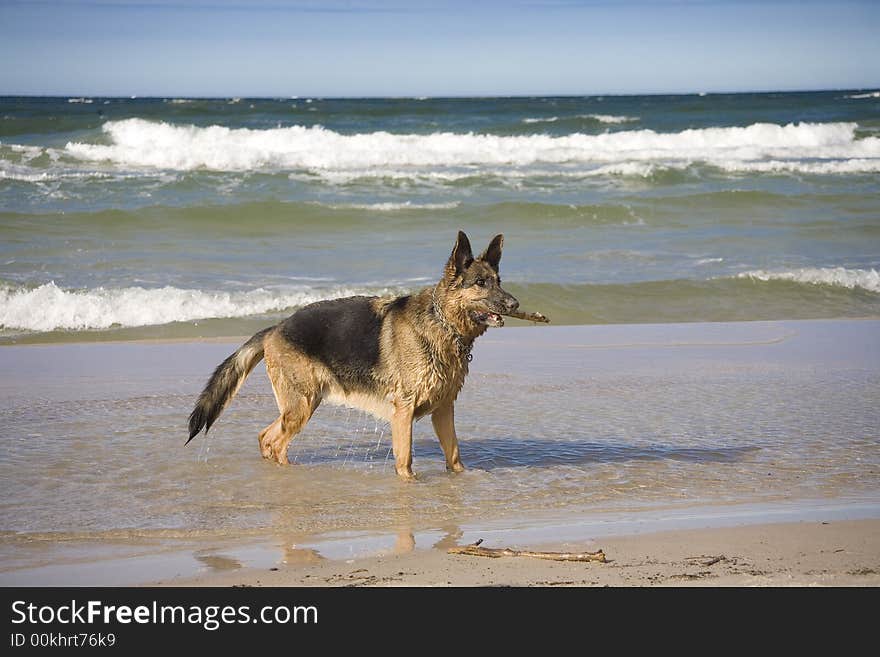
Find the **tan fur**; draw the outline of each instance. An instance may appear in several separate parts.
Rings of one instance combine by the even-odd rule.
[[[391,421],[397,472],[406,478],[411,478],[411,425],[413,420],[441,409],[443,420],[435,421],[449,468],[454,471],[463,471],[452,419],[452,407],[467,374],[467,361],[461,357],[455,344],[449,341],[440,325],[428,325],[415,319],[416,312],[408,312],[384,322],[380,339],[380,363],[374,374],[379,383],[376,393],[346,392],[327,368],[289,343],[276,328],[263,338],[266,366],[280,414],[278,418],[260,433],[259,440],[262,456],[280,463],[287,463],[287,449],[294,435],[300,431],[322,401],[366,411],[381,419]],[[428,288],[412,297],[413,310],[429,311],[432,289]],[[384,297],[373,302],[376,313],[384,317],[395,297]],[[422,337],[427,338],[431,355],[425,356]],[[452,314],[461,315],[459,307]],[[452,295],[445,298],[448,305]]]
[[[275,460],[280,463],[287,463],[287,449],[294,435],[300,431],[310,418],[321,401],[322,382],[327,380],[329,374],[323,366],[302,354],[280,336],[277,330],[268,333],[263,340],[267,373],[271,383],[280,415],[258,435],[261,453],[265,458]]]
[[[201,427],[200,418],[217,416],[211,412],[221,401],[225,404],[239,387],[262,351],[280,415],[259,434],[260,452],[265,458],[287,464],[287,451],[292,438],[304,427],[322,401],[364,410],[391,423],[396,472],[403,478],[412,479],[412,421],[429,414],[444,453],[449,471],[463,471],[454,423],[454,403],[468,373],[468,355],[474,340],[486,331],[485,314],[474,319],[474,312],[503,312],[493,307],[506,302],[508,309],[516,307],[518,302],[500,288],[497,267],[503,237],[497,236],[479,259],[472,258],[467,237],[461,232],[439,283],[405,298],[385,297],[369,301],[380,324],[378,340],[378,362],[371,366],[369,386],[345,386],[324,362],[304,352],[284,332],[282,323],[255,336],[230,359],[237,367],[221,365],[212,380],[229,381],[223,390],[235,389],[228,397],[194,410],[190,440]],[[201,399],[217,399],[210,382]]]

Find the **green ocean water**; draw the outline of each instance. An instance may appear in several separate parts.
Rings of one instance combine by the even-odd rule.
[[[880,307],[880,96],[873,89],[808,93],[548,98],[370,99],[0,98],[0,340],[7,342],[244,335],[314,300],[352,294],[396,293],[428,285],[439,276],[457,230],[464,229],[479,249],[498,231],[506,235],[502,275],[525,308],[542,311],[558,323],[624,323],[878,316]]]

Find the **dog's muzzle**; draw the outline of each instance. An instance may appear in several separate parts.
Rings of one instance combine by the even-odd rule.
[[[494,304],[492,310],[488,309],[475,311],[472,312],[472,317],[476,323],[492,327],[500,327],[504,325],[503,314],[513,312],[519,308],[519,301],[507,293],[504,298]]]

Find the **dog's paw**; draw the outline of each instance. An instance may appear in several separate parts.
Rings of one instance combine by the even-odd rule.
[[[417,479],[416,475],[412,471],[411,469],[397,469],[396,471],[399,478],[405,481],[416,481]]]

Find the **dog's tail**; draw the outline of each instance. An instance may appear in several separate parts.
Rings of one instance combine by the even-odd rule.
[[[238,391],[251,371],[264,356],[263,338],[274,327],[270,327],[255,334],[235,352],[223,361],[215,370],[201,393],[189,418],[189,437],[185,444],[188,444],[204,427],[206,433]]]

